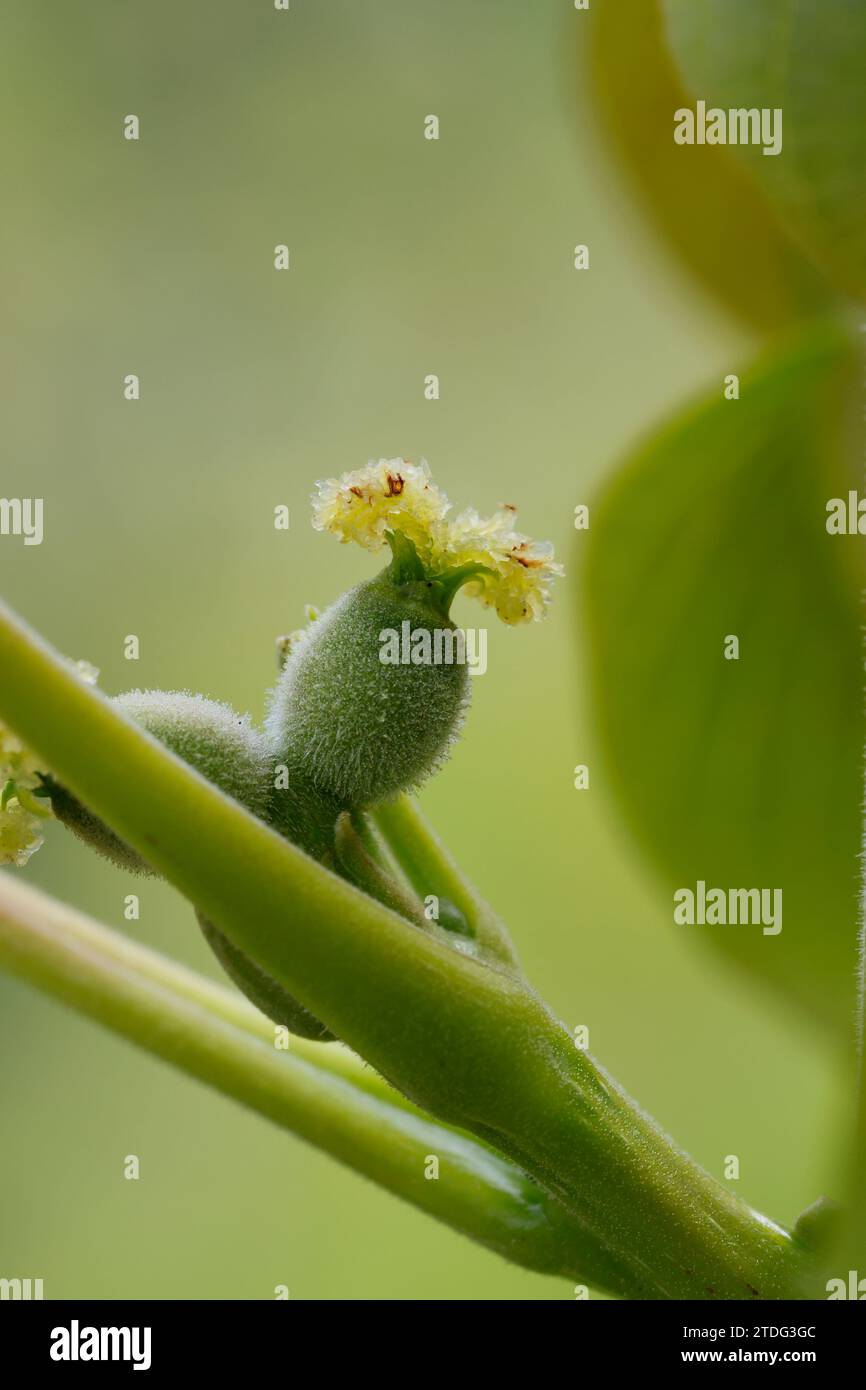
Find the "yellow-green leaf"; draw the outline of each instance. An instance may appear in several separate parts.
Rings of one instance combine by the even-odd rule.
[[[677,146],[674,142],[674,113],[689,100],[665,44],[659,0],[595,0],[580,32],[581,51],[589,55],[590,69],[581,82],[583,119],[589,128],[598,128],[608,140],[639,201],[640,210],[682,263],[731,311],[750,324],[764,331],[809,314],[827,297],[826,288],[789,239],[759,191],[728,151],[719,147]]]
[[[779,211],[786,225],[839,289],[861,300],[866,296],[866,80],[863,73],[866,50],[866,7],[861,0],[700,0],[663,0],[669,44],[684,81],[694,98],[725,111],[741,108],[783,112],[781,153],[765,157],[762,144],[737,144],[733,150]]]

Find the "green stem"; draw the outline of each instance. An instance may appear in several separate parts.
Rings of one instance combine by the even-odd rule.
[[[492,908],[466,878],[422,813],[416,801],[406,794],[371,809],[371,817],[409,882],[422,900],[430,894],[452,902],[464,916],[473,935],[481,945],[509,966],[517,967],[517,956],[507,930]]]
[[[587,1282],[628,1297],[696,1298],[799,1297],[806,1282],[801,1253],[787,1233],[754,1213],[690,1162],[597,1067],[514,970],[466,954],[443,933],[425,932],[349,885],[259,822],[120,714],[11,614],[0,609],[0,713],[61,781],[171,881],[244,952],[423,1110],[482,1139],[513,1160],[570,1211],[581,1236]]]
[[[6,970],[287,1129],[409,1202],[513,1261],[544,1273],[580,1278],[580,1231],[561,1208],[514,1166],[470,1137],[435,1123],[399,1097],[339,1044],[319,1045],[292,1038],[289,1053],[274,1048],[274,1027],[236,995],[99,925],[65,905],[0,873],[0,963]],[[424,1178],[431,1156],[438,1158],[438,1179]]]
[[[382,904],[423,928],[426,926],[421,905],[403,882],[391,876],[370,854],[356,827],[356,818],[342,811],[336,821],[335,834],[335,850],[338,866],[347,878]]]
[[[350,813],[351,822],[370,858],[382,869],[394,874],[396,866],[375,826],[369,816],[363,811],[355,810]]]
[[[554,1024],[537,1032],[535,1066],[526,1069],[529,1084],[510,1093],[511,1116],[490,1131],[474,1129],[523,1167],[572,1211],[579,1211],[587,1229],[605,1235],[609,1250],[629,1266],[631,1297],[701,1300],[796,1299],[817,1296],[812,1256],[781,1227],[757,1213],[691,1161],[587,1054],[579,1051],[563,1027]]]

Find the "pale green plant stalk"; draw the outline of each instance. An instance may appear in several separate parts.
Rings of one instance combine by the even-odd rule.
[[[513,1261],[540,1272],[574,1278],[594,1259],[576,1222],[520,1170],[472,1138],[426,1118],[340,1044],[318,1045],[293,1037],[287,1053],[275,1047],[275,1027],[237,995],[91,921],[82,914],[0,872],[0,965],[11,973],[292,1132],[416,1206]],[[440,1162],[437,1181],[425,1181],[424,1170],[430,1155]]]
[[[374,808],[371,816],[408,881],[422,899],[431,892],[455,905],[470,926],[476,941],[507,965],[517,967],[515,950],[504,925],[490,906],[464,876],[444,845],[427,824],[417,805],[410,797],[404,795]]]
[[[380,905],[274,833],[135,726],[6,610],[0,617],[0,713],[60,780],[208,916],[228,937],[421,1109],[493,1146],[563,1205],[579,1228],[591,1258],[574,1260],[588,1283],[626,1297],[709,1298],[785,1298],[811,1295],[810,1261],[789,1233],[752,1211],[699,1169],[639,1111],[569,1035],[515,969],[489,955],[484,961],[465,955],[441,933],[424,931]]]

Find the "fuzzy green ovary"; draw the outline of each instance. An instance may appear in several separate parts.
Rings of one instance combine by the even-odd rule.
[[[360,809],[416,787],[436,770],[449,752],[462,723],[469,696],[469,679],[465,664],[383,664],[381,634],[389,630],[401,634],[407,620],[411,630],[457,630],[433,600],[433,586],[420,581],[397,586],[386,573],[348,592],[310,626],[292,649],[274,694],[266,725],[273,756],[301,775],[316,794],[341,809]]]
[[[273,780],[272,763],[264,735],[225,705],[181,692],[135,691],[115,697],[113,704],[183,760],[262,820],[267,818]],[[205,938],[225,971],[243,993],[273,1021],[302,1036],[329,1041],[334,1035],[253,961],[240,952],[218,928],[197,912],[197,917]],[[128,871],[152,876],[156,872],[133,847],[128,845],[63,787],[49,780],[52,803],[57,818],[104,857]]]
[[[401,633],[407,620],[411,629],[454,629],[431,585],[422,580],[396,584],[388,570],[348,592],[313,622],[292,645],[273,695],[265,727],[274,774],[266,818],[278,831],[316,859],[353,881],[336,842],[336,827],[344,812],[358,810],[414,787],[434,772],[448,754],[462,723],[469,696],[469,677],[464,663],[388,665],[380,661],[383,631]],[[232,961],[223,959],[230,974]]]

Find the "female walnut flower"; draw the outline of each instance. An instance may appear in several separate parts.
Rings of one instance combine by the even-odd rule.
[[[475,569],[465,583],[466,592],[494,609],[504,622],[513,625],[542,618],[549,604],[551,581],[564,571],[554,559],[551,544],[535,542],[516,529],[516,509],[506,505],[486,519],[471,508],[450,519],[451,503],[435,484],[424,461],[417,465],[403,459],[381,460],[334,479],[319,482],[313,505],[313,526],[338,536],[343,543],[352,539],[368,550],[380,550],[392,534],[399,533],[411,542],[429,579]]]
[[[317,485],[313,525],[372,551],[390,550],[386,567],[339,597],[322,612],[307,608],[307,626],[278,639],[279,678],[270,693],[264,729],[224,704],[182,691],[133,691],[112,697],[110,704],[215,786],[308,854],[421,926],[422,910],[367,850],[355,822],[367,810],[422,785],[446,760],[463,726],[472,693],[465,650],[450,612],[455,595],[464,588],[512,626],[543,617],[553,578],[562,573],[549,545],[537,543],[517,530],[515,509],[504,506],[487,519],[469,509],[452,518],[449,498],[434,484],[426,464],[399,459],[371,461],[366,467]],[[66,828],[126,872],[152,873],[148,860],[46,769],[40,769],[10,733],[0,729],[0,862],[23,864],[41,842],[39,820],[52,813]],[[328,1041],[333,1033],[197,908],[198,919],[207,941],[230,978],[264,1014],[303,1037]],[[445,904],[439,928],[463,933],[467,925],[457,906]],[[70,663],[81,679],[94,684],[99,672],[82,662]],[[401,636],[399,661],[384,659],[391,637]]]

